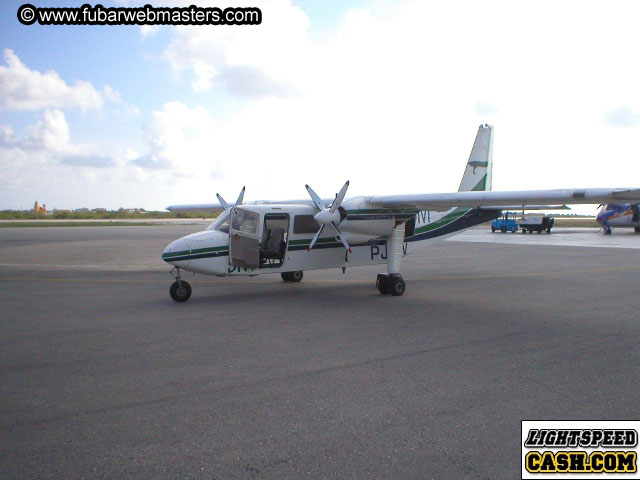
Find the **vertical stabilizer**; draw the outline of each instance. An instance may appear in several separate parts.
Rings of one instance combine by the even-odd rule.
[[[460,184],[459,191],[491,191],[492,169],[492,155],[493,127],[485,123],[479,127],[475,141]]]

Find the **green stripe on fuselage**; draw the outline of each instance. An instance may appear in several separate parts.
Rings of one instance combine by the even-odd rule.
[[[228,250],[228,245],[224,245],[226,246],[213,247],[196,249],[192,250],[187,250],[172,252],[162,254],[162,259],[169,258],[179,256],[200,254],[205,253],[214,252],[222,250]]]
[[[443,217],[433,222],[415,229],[415,234],[423,233],[429,231],[442,227],[456,220],[471,210],[468,208],[462,207],[458,207]]]

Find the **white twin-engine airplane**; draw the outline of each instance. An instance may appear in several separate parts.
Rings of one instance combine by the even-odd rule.
[[[204,231],[183,237],[169,244],[161,257],[173,266],[172,274],[176,280],[171,286],[170,295],[176,302],[186,301],[191,295],[191,286],[180,277],[180,269],[215,276],[251,276],[269,273],[280,273],[284,282],[299,282],[305,270],[340,268],[378,264],[387,264],[387,274],[378,274],[376,285],[381,294],[403,295],[406,285],[400,274],[401,260],[407,252],[407,243],[441,238],[498,217],[503,209],[524,208],[533,204],[582,204],[637,203],[640,199],[640,189],[613,189],[609,188],[515,191],[491,191],[492,151],[492,126],[480,125],[458,192],[448,193],[345,197],[349,184],[348,180],[333,200],[322,199],[307,185],[310,200],[243,202],[244,187],[235,204],[229,204],[218,194],[219,204],[168,206],[169,211],[210,211],[224,207],[224,212]]]

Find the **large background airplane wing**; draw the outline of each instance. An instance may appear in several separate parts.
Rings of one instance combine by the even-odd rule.
[[[220,203],[203,203],[201,204],[194,204],[174,205],[166,207],[166,209],[172,212],[206,212],[217,213],[225,209],[223,207]],[[283,200],[273,201],[269,200],[257,201],[249,201],[241,203],[244,205],[281,204],[294,204],[309,205],[313,206],[315,204],[309,199],[300,199],[296,200]],[[329,204],[333,201],[333,197],[328,199],[321,199],[325,204]],[[228,206],[235,206],[235,203],[229,203]]]
[[[510,191],[464,191],[449,193],[394,195],[373,196],[366,198],[369,204],[380,207],[411,207],[421,210],[444,211],[454,207],[497,207],[506,205],[520,207],[535,204],[595,204],[618,203],[640,203],[640,188],[629,189],[619,188],[595,188],[593,189],[568,189],[546,190]]]
[[[166,209],[172,212],[210,212],[212,213],[219,212],[225,209],[223,207],[220,203],[209,203],[205,204],[196,204],[174,205],[166,207]]]

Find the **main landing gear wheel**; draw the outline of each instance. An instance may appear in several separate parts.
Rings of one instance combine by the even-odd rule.
[[[177,280],[170,286],[170,295],[173,300],[177,302],[183,302],[189,299],[192,293],[192,289],[189,283],[183,280]]]
[[[302,280],[303,276],[303,271],[295,271],[293,272],[285,272],[281,273],[281,276],[284,282],[299,282]]]
[[[400,296],[404,294],[406,287],[406,285],[401,275],[397,274],[378,274],[376,286],[381,294],[384,295],[390,294],[394,296]]]

